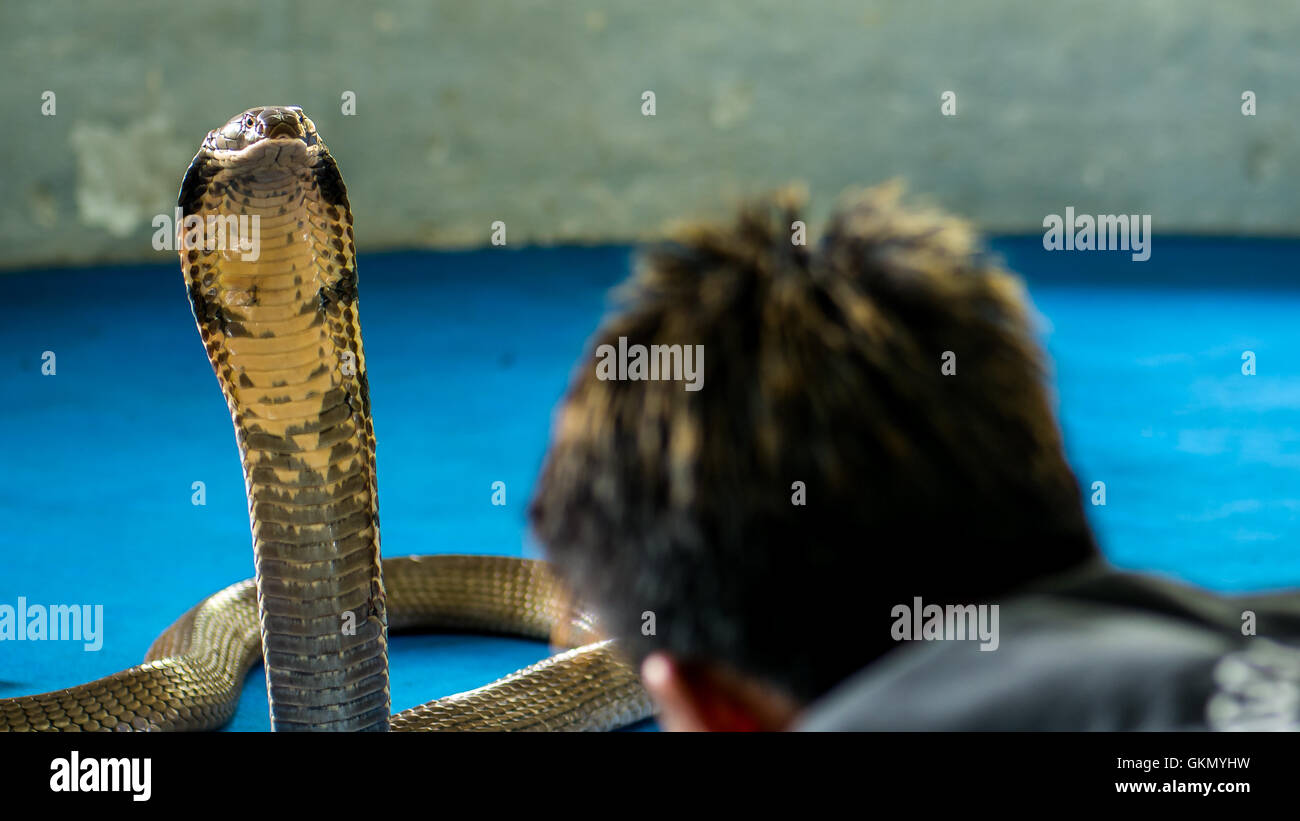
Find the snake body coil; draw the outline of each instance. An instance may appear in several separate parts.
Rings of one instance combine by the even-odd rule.
[[[0,700],[0,729],[205,729],[219,726],[232,716],[243,678],[262,649],[274,730],[499,729],[607,729],[647,717],[651,708],[633,673],[595,633],[587,616],[573,609],[543,563],[499,557],[435,556],[381,561],[373,427],[357,306],[357,283],[351,211],[337,165],[307,117],[295,106],[250,109],[208,135],[182,181],[179,204],[187,221],[178,228],[181,263],[197,326],[232,415],[245,476],[257,578],[219,591],[188,612],[157,639],[142,665],[89,684],[43,695]],[[587,644],[472,692],[442,699],[390,718],[387,646],[388,627],[483,630]]]

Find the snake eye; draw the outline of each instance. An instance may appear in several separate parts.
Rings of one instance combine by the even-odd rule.
[[[245,128],[253,128],[255,124],[255,118],[250,115],[245,117],[244,124]]]

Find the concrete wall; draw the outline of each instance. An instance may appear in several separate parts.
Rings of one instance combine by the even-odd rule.
[[[1232,4],[1205,0],[1103,0],[1069,4],[1024,0],[872,2],[861,0],[661,0],[331,3],[296,0],[159,0],[106,4],[5,1],[0,13],[0,267],[160,258],[150,245],[152,215],[170,211],[183,172],[206,131],[244,108],[267,103],[303,105],[331,146],[352,194],[359,249],[485,244],[492,220],[506,220],[509,243],[621,241],[655,236],[674,220],[712,214],[742,195],[790,181],[804,181],[822,207],[846,184],[903,175],[912,188],[996,231],[1040,231],[1043,216],[1071,205],[1083,213],[1151,213],[1156,231],[1296,233],[1300,156],[1300,16],[1292,0]],[[940,94],[957,92],[957,117],[941,116]],[[1241,115],[1243,90],[1257,94],[1258,116]],[[56,92],[56,116],[41,116],[42,92]],[[640,113],[644,90],[656,92],[657,116]],[[356,92],[356,116],[340,114],[343,91]]]

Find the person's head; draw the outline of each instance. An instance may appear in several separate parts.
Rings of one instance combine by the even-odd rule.
[[[748,207],[731,226],[697,228],[645,254],[616,314],[599,329],[556,416],[553,439],[530,510],[535,533],[560,574],[602,616],[604,628],[636,664],[669,729],[776,729],[787,725],[798,710],[892,648],[891,609],[921,596],[926,602],[964,604],[989,601],[1036,579],[1080,565],[1096,553],[1075,479],[1067,463],[1048,397],[1043,357],[1033,336],[1021,285],[978,249],[968,226],[941,213],[902,207],[897,186],[853,194],[830,219],[819,242],[798,243],[801,220],[791,196]],[[640,355],[665,356],[651,345],[702,346],[700,389],[673,379],[612,379],[640,372],[629,361]],[[609,361],[612,350],[630,366],[618,374]]]

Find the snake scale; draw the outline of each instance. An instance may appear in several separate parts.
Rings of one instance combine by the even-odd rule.
[[[357,304],[357,280],[350,204],[336,162],[300,107],[251,108],[208,134],[183,179],[178,204],[187,220],[178,229],[178,247],[190,302],[206,350],[230,410],[245,476],[255,557],[256,578],[233,585],[201,601],[157,638],[141,665],[83,685],[44,694],[0,700],[0,730],[200,730],[218,728],[233,715],[245,676],[261,654],[265,664],[273,730],[606,730],[649,717],[652,708],[635,675],[598,633],[591,615],[574,605],[543,562],[505,557],[445,555],[381,559],[373,425]],[[570,649],[495,682],[390,716],[388,629],[475,630],[545,639]],[[255,255],[199,229],[260,224]]]

